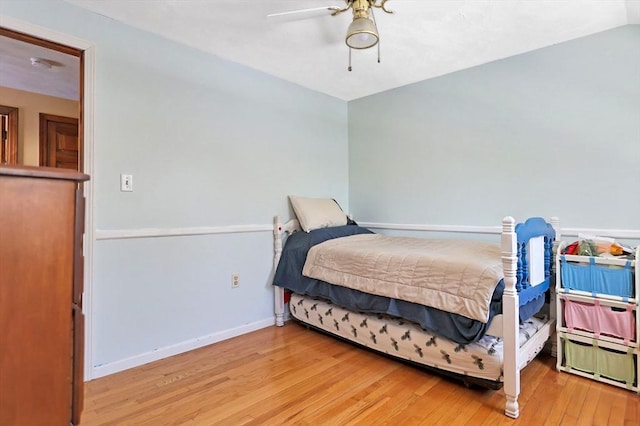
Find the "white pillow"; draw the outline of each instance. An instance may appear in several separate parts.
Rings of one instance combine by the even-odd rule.
[[[347,216],[342,210],[335,200],[327,198],[310,198],[294,196],[289,196],[291,204],[302,229],[306,232],[316,229],[337,226],[342,226],[347,224]]]

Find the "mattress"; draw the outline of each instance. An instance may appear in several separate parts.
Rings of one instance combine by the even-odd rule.
[[[354,225],[319,229],[308,232],[297,232],[287,238],[275,274],[273,284],[299,294],[328,299],[341,306],[346,306],[355,311],[386,314],[407,319],[418,324],[425,329],[437,330],[440,335],[459,343],[470,343],[484,336],[489,324],[473,320],[458,314],[453,314],[434,308],[410,302],[366,293],[356,290],[334,285],[302,275],[303,266],[310,248],[330,239],[362,234],[373,234],[370,230]],[[501,280],[492,296],[490,318],[501,312],[501,301],[504,285]],[[534,309],[531,315],[539,310],[539,306]]]
[[[415,363],[465,376],[496,382],[503,382],[503,339],[486,335],[474,343],[463,344],[455,342],[424,330],[418,324],[385,314],[372,314],[350,311],[324,299],[305,296],[293,293],[290,302],[290,314],[295,318],[316,328],[380,352]],[[532,317],[520,325],[519,343],[520,347],[544,326],[545,321]]]
[[[367,293],[411,302],[458,314],[482,322],[488,322],[492,294],[503,276],[500,245],[481,241],[450,239],[430,239],[390,236],[375,234],[364,234],[328,240],[309,249],[302,275]]]

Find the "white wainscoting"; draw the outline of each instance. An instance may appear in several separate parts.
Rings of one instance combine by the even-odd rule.
[[[199,337],[144,353],[110,363],[101,365],[90,366],[88,370],[88,380],[102,377],[175,355],[189,351],[273,325],[275,324],[275,317],[270,317],[265,319],[238,327],[219,331],[209,335]],[[158,228],[149,228],[106,230],[96,229],[93,234],[95,240],[116,240],[192,236],[260,232],[273,232],[273,224],[265,225],[239,225],[204,227]]]

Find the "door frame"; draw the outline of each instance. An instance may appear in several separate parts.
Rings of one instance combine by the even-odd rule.
[[[8,125],[9,129],[8,138],[8,145],[6,148],[8,160],[8,164],[18,164],[18,140],[19,118],[18,108],[5,105],[0,105],[0,113],[8,116]]]
[[[83,309],[85,316],[85,381],[89,381],[94,377],[93,364],[93,326],[93,271],[94,235],[94,196],[95,178],[93,173],[94,169],[94,142],[95,58],[95,44],[68,34],[57,31],[9,16],[0,13],[0,27],[12,31],[50,41],[57,44],[82,51],[80,77],[80,85],[81,95],[80,104],[79,135],[82,135],[83,149],[81,156],[83,163],[83,172],[90,175],[91,179],[84,183],[84,194],[86,199],[85,210],[84,259],[84,278]]]

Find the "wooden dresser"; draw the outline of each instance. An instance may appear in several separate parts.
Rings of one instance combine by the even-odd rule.
[[[80,173],[47,168],[0,166],[0,425],[39,426],[60,426],[79,423],[83,397],[83,370],[84,318],[82,313],[83,269],[82,243],[84,228],[84,199],[82,185],[90,177]]]

